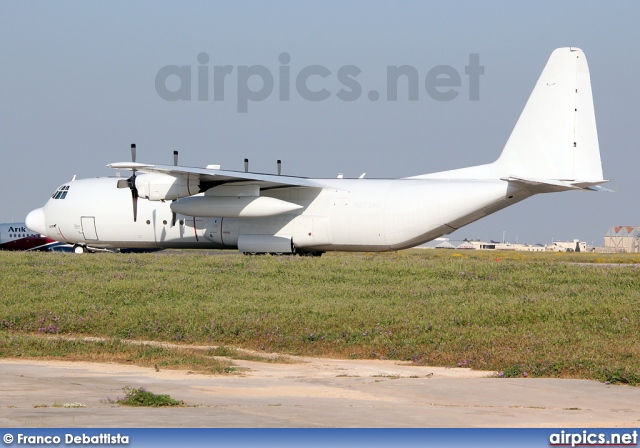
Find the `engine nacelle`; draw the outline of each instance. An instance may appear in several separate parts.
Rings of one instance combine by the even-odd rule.
[[[188,176],[175,176],[153,173],[155,174],[141,174],[136,177],[136,186],[139,197],[153,201],[172,200],[188,197],[197,194],[201,192],[199,179],[197,177],[191,178]]]
[[[257,218],[278,215],[294,211],[303,208],[302,206],[297,204],[270,197],[263,197],[239,196],[235,197],[213,196],[196,196],[182,199],[171,204],[171,210],[175,213],[181,214],[187,216],[210,217],[233,218]]]

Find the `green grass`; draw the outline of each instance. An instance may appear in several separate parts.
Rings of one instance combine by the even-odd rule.
[[[123,388],[125,396],[121,398],[117,398],[114,402],[121,405],[126,406],[160,407],[184,406],[186,404],[182,401],[179,401],[172,398],[167,394],[155,394],[142,387],[135,388],[133,387],[127,386]]]
[[[117,339],[92,341],[80,340],[59,336],[23,334],[12,332],[0,332],[0,357],[13,357],[43,359],[56,359],[72,361],[111,362],[163,369],[187,369],[199,372],[215,374],[233,373],[239,370],[232,362],[215,358],[204,350],[185,347],[165,347],[148,344],[135,344],[127,343]]]
[[[234,348],[225,346],[219,346],[207,350],[205,355],[210,356],[224,357],[236,360],[242,360],[267,363],[294,364],[299,362],[288,357],[277,355],[271,356],[254,354]]]
[[[640,264],[640,256],[629,255],[416,250],[382,254],[326,254],[320,258],[190,254],[96,254],[77,257],[69,254],[0,253],[2,294],[0,302],[0,356],[100,357],[92,353],[117,353],[133,349],[118,341],[125,339],[216,345],[296,355],[407,360],[421,365],[460,366],[498,371],[504,376],[593,378],[604,381],[640,384],[640,267],[607,265],[619,263]],[[89,345],[68,341],[37,343],[41,336],[100,336],[116,342]],[[170,355],[169,350],[147,347],[149,365],[166,361],[180,367],[185,355],[183,351]],[[198,355],[207,358],[220,355],[213,352]],[[125,359],[141,356],[128,353]]]

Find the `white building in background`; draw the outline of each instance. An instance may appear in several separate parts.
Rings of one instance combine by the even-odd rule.
[[[498,242],[490,241],[492,242],[473,241],[468,242],[474,245],[479,250],[488,250],[511,251],[526,251],[545,252],[545,246],[539,245],[522,244],[516,243]]]
[[[541,245],[537,245],[505,243],[492,241],[487,242],[478,240],[453,240],[446,238],[438,238],[415,248],[432,249],[446,249],[469,250],[487,250],[510,251],[522,251],[545,252],[545,246]]]
[[[640,226],[612,226],[605,232],[604,245],[606,251],[615,252],[627,252],[636,253],[640,252]]]
[[[550,245],[545,246],[547,251],[558,252],[587,252],[587,246],[586,242],[581,241],[577,239],[572,240],[574,241],[558,241],[554,242]]]
[[[551,252],[588,252],[587,243],[578,239],[570,241],[556,241],[546,246],[539,244],[534,245],[491,241],[488,242],[479,240],[454,240],[447,238],[437,238],[437,239],[416,247],[426,249],[449,249],[488,250],[506,251]],[[638,252],[638,244],[640,241],[640,227],[636,227],[636,232],[632,235],[635,235],[635,251]],[[612,244],[617,244],[621,247],[625,244],[623,240],[612,240]],[[593,247],[588,249],[592,251]],[[633,250],[624,250],[628,252]]]

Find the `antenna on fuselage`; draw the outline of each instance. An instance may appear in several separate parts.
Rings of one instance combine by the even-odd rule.
[[[280,159],[278,159],[277,162],[277,174],[280,175],[281,175],[281,169],[282,163]]]
[[[246,158],[244,160],[244,171],[247,172],[248,172],[249,166],[249,160],[250,159]]]
[[[174,227],[176,222],[177,217],[176,212],[173,212],[172,210],[172,214],[171,227]],[[176,150],[174,151],[173,152],[174,162],[174,166],[177,166],[178,164],[178,151]]]

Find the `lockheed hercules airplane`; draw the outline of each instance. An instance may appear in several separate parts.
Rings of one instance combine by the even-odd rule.
[[[244,253],[294,253],[318,255],[326,251],[387,251],[409,248],[434,239],[536,194],[572,190],[606,190],[598,185],[608,181],[603,179],[588,65],[584,54],[579,48],[557,48],[551,55],[520,117],[501,154],[494,163],[398,179],[314,179],[281,175],[278,162],[278,175],[249,172],[246,158],[244,172],[223,170],[218,166],[199,168],[178,166],[176,151],[173,166],[135,163],[135,145],[132,145],[132,162],[110,163],[110,168],[133,171],[128,180],[115,177],[78,180],[61,185],[44,206],[31,212],[25,220],[29,228],[48,237],[74,245],[75,252],[123,248],[235,248]]]

